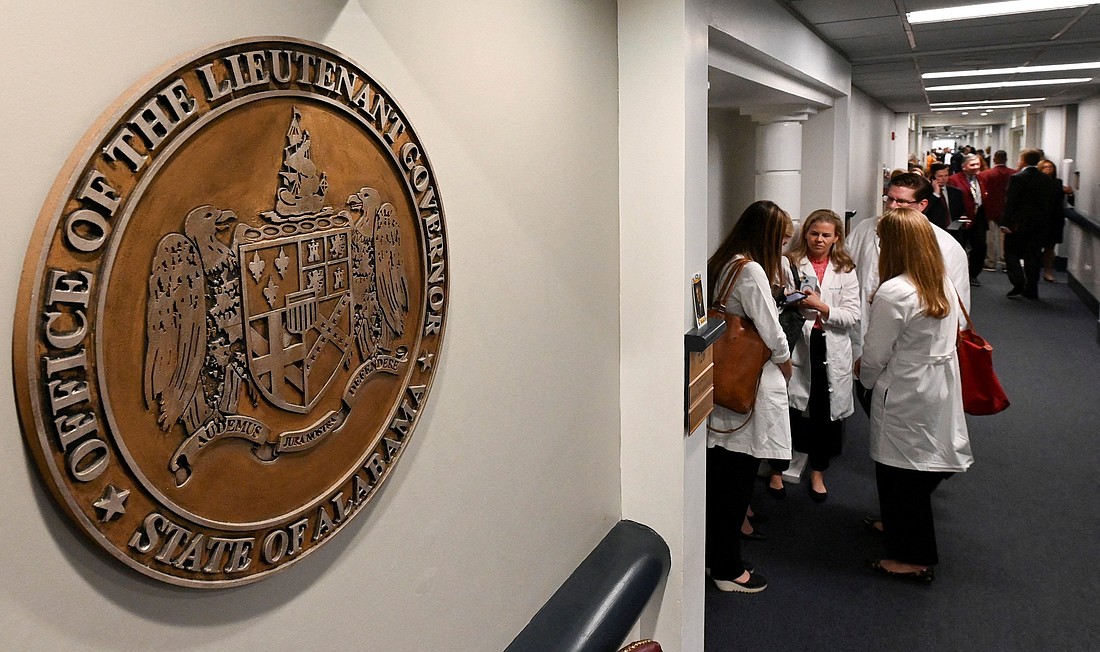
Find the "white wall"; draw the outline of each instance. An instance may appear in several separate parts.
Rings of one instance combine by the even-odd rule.
[[[684,568],[683,489],[685,481],[683,423],[684,360],[683,345],[684,250],[686,109],[684,99],[686,84],[686,7],[683,2],[644,1],[619,3],[620,203],[621,378],[622,492],[624,517],[654,524],[672,549],[673,565],[663,597],[643,617],[643,627],[677,650],[681,633]],[[665,460],[654,470],[653,460]]]
[[[1076,169],[1080,171],[1080,185],[1076,192],[1076,207],[1078,211],[1100,219],[1100,96],[1095,96],[1078,104],[1077,125]]]
[[[842,217],[847,209],[848,164],[850,135],[848,122],[850,101],[847,97],[836,98],[833,106],[810,117],[803,125],[802,170],[802,214],[797,219],[804,218],[816,209],[823,208],[831,209]]]
[[[1100,219],[1100,96],[1095,96],[1079,103],[1076,113],[1076,140],[1074,168],[1080,171],[1079,183],[1075,191],[1075,209],[1095,221]],[[1100,298],[1100,239],[1072,222],[1066,222],[1064,243],[1058,246],[1059,255],[1067,257],[1067,271],[1095,298]],[[1059,161],[1059,172],[1066,183],[1072,183],[1072,176],[1063,173],[1063,167]]]
[[[482,0],[418,3],[384,0],[296,3],[149,0],[111,3],[44,0],[34,3],[4,2],[5,34],[0,56],[9,77],[0,88],[0,120],[5,128],[10,193],[0,220],[5,232],[0,265],[8,281],[0,291],[0,340],[10,342],[16,285],[30,232],[50,185],[74,145],[102,111],[138,77],[190,50],[243,36],[278,34],[320,41],[347,54],[385,85],[410,118],[432,159],[446,211],[452,270],[447,334],[429,403],[395,474],[356,522],[312,557],[270,579],[231,591],[195,593],[146,580],[86,545],[52,506],[23,450],[10,382],[0,383],[0,457],[5,526],[0,534],[0,647],[7,649],[237,649],[500,650],[620,517],[619,394],[619,259],[616,10],[613,0],[583,2]],[[678,294],[670,306],[678,332],[683,307]],[[10,346],[0,346],[0,367],[10,368]],[[674,267],[683,269],[681,244]]]
[[[883,167],[890,169],[905,165],[905,159],[897,160],[897,151],[889,135],[896,125],[896,115],[857,89],[853,88],[850,110],[850,146],[848,192],[848,209],[859,212],[851,224],[852,228],[861,221],[879,215],[882,207],[881,200],[883,185]]]
[[[755,173],[757,125],[750,118],[730,109],[710,109],[708,117],[708,213],[710,217],[707,226],[708,239],[711,251],[731,229],[745,208],[757,199],[753,181]]]
[[[1066,106],[1061,106],[1044,108],[1042,122],[1043,127],[1040,147],[1047,158],[1055,162],[1061,173],[1061,164],[1066,152]]]
[[[808,82],[838,94],[846,94],[850,87],[850,64],[838,53],[822,41],[776,0],[753,0],[734,2],[723,0],[710,0],[709,5],[709,21],[710,25],[750,49],[754,58],[760,61],[771,61],[781,63],[788,74],[793,73],[798,77],[791,76],[787,83]]]

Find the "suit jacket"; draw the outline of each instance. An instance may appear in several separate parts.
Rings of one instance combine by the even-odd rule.
[[[1042,239],[1049,225],[1056,215],[1061,214],[1062,188],[1057,180],[1041,172],[1034,166],[1027,166],[1009,178],[1001,224],[1015,233],[1025,234],[1030,238]]]
[[[980,221],[983,225],[982,215],[978,214],[977,206],[970,188],[970,184],[969,180],[964,172],[960,172],[949,177],[948,184],[962,191],[964,196],[964,211],[967,217],[975,221],[973,226],[979,226]],[[982,191],[980,175],[978,178],[979,188]],[[980,193],[984,195],[984,190]]]
[[[979,172],[979,182],[982,188],[984,206],[986,219],[999,223],[1003,214],[1004,203],[1009,179],[1017,170],[1007,167],[1004,163]]]
[[[943,191],[947,196],[948,207],[944,207],[942,196],[932,195],[924,212],[930,222],[944,229],[948,229],[950,223],[959,219],[965,215],[964,210],[965,209],[963,192],[952,186],[944,186]]]

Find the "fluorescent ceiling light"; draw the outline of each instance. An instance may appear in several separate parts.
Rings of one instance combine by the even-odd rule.
[[[1100,4],[1100,0],[1012,0],[999,2],[986,3],[936,9],[907,12],[906,17],[910,24],[916,24],[971,19],[1034,12],[1074,8]]]
[[[1028,98],[1010,99],[996,100],[962,101],[931,103],[930,107],[965,106],[973,106],[991,104],[1022,103],[1045,101],[1047,97],[1037,97],[1035,98]]]
[[[1063,79],[1030,80],[1024,81],[1008,81],[965,84],[926,87],[925,91],[973,90],[974,89],[990,89],[1014,87],[1084,83],[1092,81],[1092,78],[1067,78]]]
[[[1100,62],[1031,66],[1023,66],[1008,68],[982,69],[948,72],[933,72],[921,74],[923,79],[934,79],[958,77],[970,77],[1009,74],[1050,72],[1077,70],[1100,69]]]
[[[936,107],[929,109],[934,112],[947,112],[973,110],[980,110],[985,111],[1002,109],[1026,108],[1032,105],[1026,104],[985,105],[979,106],[967,105],[948,107]]]

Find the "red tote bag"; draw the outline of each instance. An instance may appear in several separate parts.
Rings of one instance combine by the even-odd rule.
[[[960,299],[959,304],[969,326],[968,329],[959,329],[957,345],[964,411],[968,414],[979,416],[996,414],[1009,407],[1010,402],[993,368],[992,353],[994,348],[973,329],[973,323]]]

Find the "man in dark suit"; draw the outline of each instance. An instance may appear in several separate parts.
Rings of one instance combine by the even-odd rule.
[[[964,197],[961,191],[947,183],[950,175],[949,166],[943,163],[933,163],[930,167],[929,175],[933,190],[933,194],[923,212],[933,224],[947,230],[952,230],[960,227],[958,220],[964,217]],[[956,223],[954,227],[950,225]]]
[[[1026,149],[1021,152],[1019,165],[1021,169],[1009,179],[1001,225],[1001,229],[1005,234],[1005,255],[1008,277],[1014,288],[1006,295],[1011,299],[1021,296],[1032,299],[1038,299],[1038,282],[1041,264],[1041,248],[1045,232],[1053,213],[1061,211],[1060,186],[1055,179],[1039,171],[1036,166],[1042,157],[1038,149]]]
[[[982,189],[978,174],[981,169],[981,158],[975,154],[967,154],[962,162],[962,171],[949,177],[948,184],[957,188],[963,192],[964,212],[968,221],[960,220],[960,228],[952,232],[963,247],[968,250],[970,286],[979,286],[978,277],[984,265],[986,252],[986,232],[988,227],[982,202]]]
[[[983,194],[983,203],[986,218],[989,223],[989,230],[987,234],[987,250],[984,268],[990,271],[996,271],[998,264],[1003,262],[1002,234],[998,228],[1002,218],[1007,186],[1009,179],[1017,170],[1007,167],[1007,153],[1003,150],[998,150],[993,155],[993,168],[979,172],[979,179]]]

